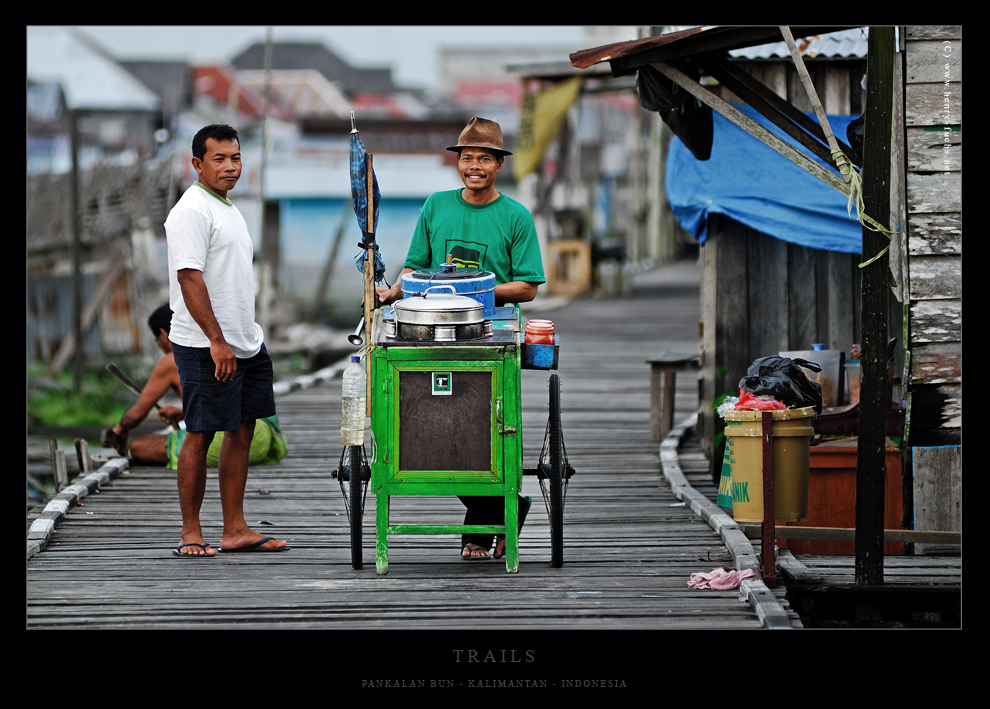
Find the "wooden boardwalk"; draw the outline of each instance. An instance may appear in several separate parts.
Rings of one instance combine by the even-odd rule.
[[[45,536],[44,550],[32,554],[30,536],[26,576],[26,626],[30,629],[208,629],[568,630],[753,629],[802,626],[782,598],[757,587],[747,603],[740,591],[693,590],[687,586],[691,573],[736,568],[728,547],[692,503],[661,474],[660,445],[650,440],[648,356],[665,347],[698,347],[698,273],[694,263],[678,263],[638,276],[632,298],[579,298],[541,315],[553,319],[561,339],[560,370],[563,426],[568,457],[577,472],[570,485],[565,508],[563,569],[550,568],[549,525],[535,478],[524,478],[524,493],[535,497],[522,537],[519,574],[506,575],[503,561],[464,562],[458,557],[459,540],[453,536],[406,535],[391,538],[389,575],[376,576],[373,555],[373,500],[365,514],[365,569],[351,568],[347,520],[341,488],[329,475],[339,460],[340,379],[319,380],[279,396],[277,408],[291,451],[281,465],[251,469],[246,498],[247,518],[258,530],[289,540],[291,551],[277,554],[242,554],[206,560],[179,560],[170,555],[181,527],[173,472],[133,466],[68,508],[54,529],[44,534],[42,519],[28,521],[35,537]],[[523,390],[525,466],[535,464],[547,418],[547,372],[525,370]],[[412,498],[400,501],[397,515],[459,523],[464,510],[456,499]],[[675,422],[687,421],[698,406],[697,374],[678,376]],[[221,530],[215,470],[211,470],[203,517],[205,537],[216,546]],[[696,450],[681,459],[687,476],[699,454]],[[753,597],[762,594],[772,612],[769,620]],[[694,478],[701,488],[706,483],[699,464]]]

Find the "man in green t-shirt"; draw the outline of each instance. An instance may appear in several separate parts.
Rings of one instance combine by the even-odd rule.
[[[458,144],[447,149],[458,153],[458,170],[465,187],[460,189],[435,193],[428,198],[421,213],[399,278],[391,289],[380,289],[377,296],[384,305],[401,297],[401,275],[423,268],[438,268],[450,255],[456,265],[488,271],[495,275],[496,285],[494,294],[496,305],[527,302],[535,298],[538,286],[545,281],[537,233],[532,216],[524,206],[496,190],[495,181],[508,151],[502,149],[502,135],[498,123],[474,116],[461,134]]]
[[[458,168],[464,188],[432,194],[424,204],[399,278],[391,289],[380,289],[377,294],[382,305],[401,298],[401,275],[424,268],[438,268],[450,256],[455,264],[490,272],[495,275],[494,301],[497,306],[532,301],[535,297],[539,285],[545,281],[538,237],[532,216],[524,206],[499,192],[494,183],[509,151],[504,150],[501,129],[495,121],[474,116],[461,133],[457,144],[447,149],[458,153]],[[463,496],[459,497],[467,508],[465,524],[503,524],[504,506],[501,497]],[[492,534],[470,534],[462,536],[462,559],[487,559],[493,543]],[[505,539],[500,534],[494,552],[495,559],[505,554]],[[528,512],[530,500],[519,497],[520,523]]]

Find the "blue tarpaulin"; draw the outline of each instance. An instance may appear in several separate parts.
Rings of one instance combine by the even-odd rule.
[[[862,230],[855,207],[848,213],[848,198],[806,171],[715,111],[713,144],[710,160],[697,161],[678,138],[673,138],[670,145],[666,174],[666,190],[669,203],[681,226],[702,243],[706,240],[709,214],[725,215],[753,229],[784,241],[818,249],[859,254],[862,248]],[[820,161],[750,107],[736,105],[740,110],[815,160]],[[839,139],[845,141],[846,129],[855,116],[828,116],[829,126]]]

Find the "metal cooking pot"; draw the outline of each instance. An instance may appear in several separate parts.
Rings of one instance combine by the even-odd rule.
[[[440,325],[444,326],[479,323],[484,321],[483,306],[480,302],[472,298],[457,295],[452,286],[434,286],[427,289],[420,295],[415,295],[403,298],[394,305],[396,322],[415,325]]]
[[[421,294],[405,297],[394,305],[395,321],[394,335],[408,340],[450,342],[482,338],[491,335],[491,322],[484,319],[484,305],[473,298],[457,295],[452,286],[441,285],[428,288]]]

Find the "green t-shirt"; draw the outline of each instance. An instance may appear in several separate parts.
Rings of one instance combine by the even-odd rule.
[[[542,260],[535,224],[531,214],[524,206],[502,194],[495,201],[482,205],[469,204],[461,196],[461,189],[434,193],[427,200],[420,215],[404,265],[415,270],[440,267],[449,253],[457,266],[481,269],[493,273],[497,284],[519,281],[541,284],[545,282]]]

